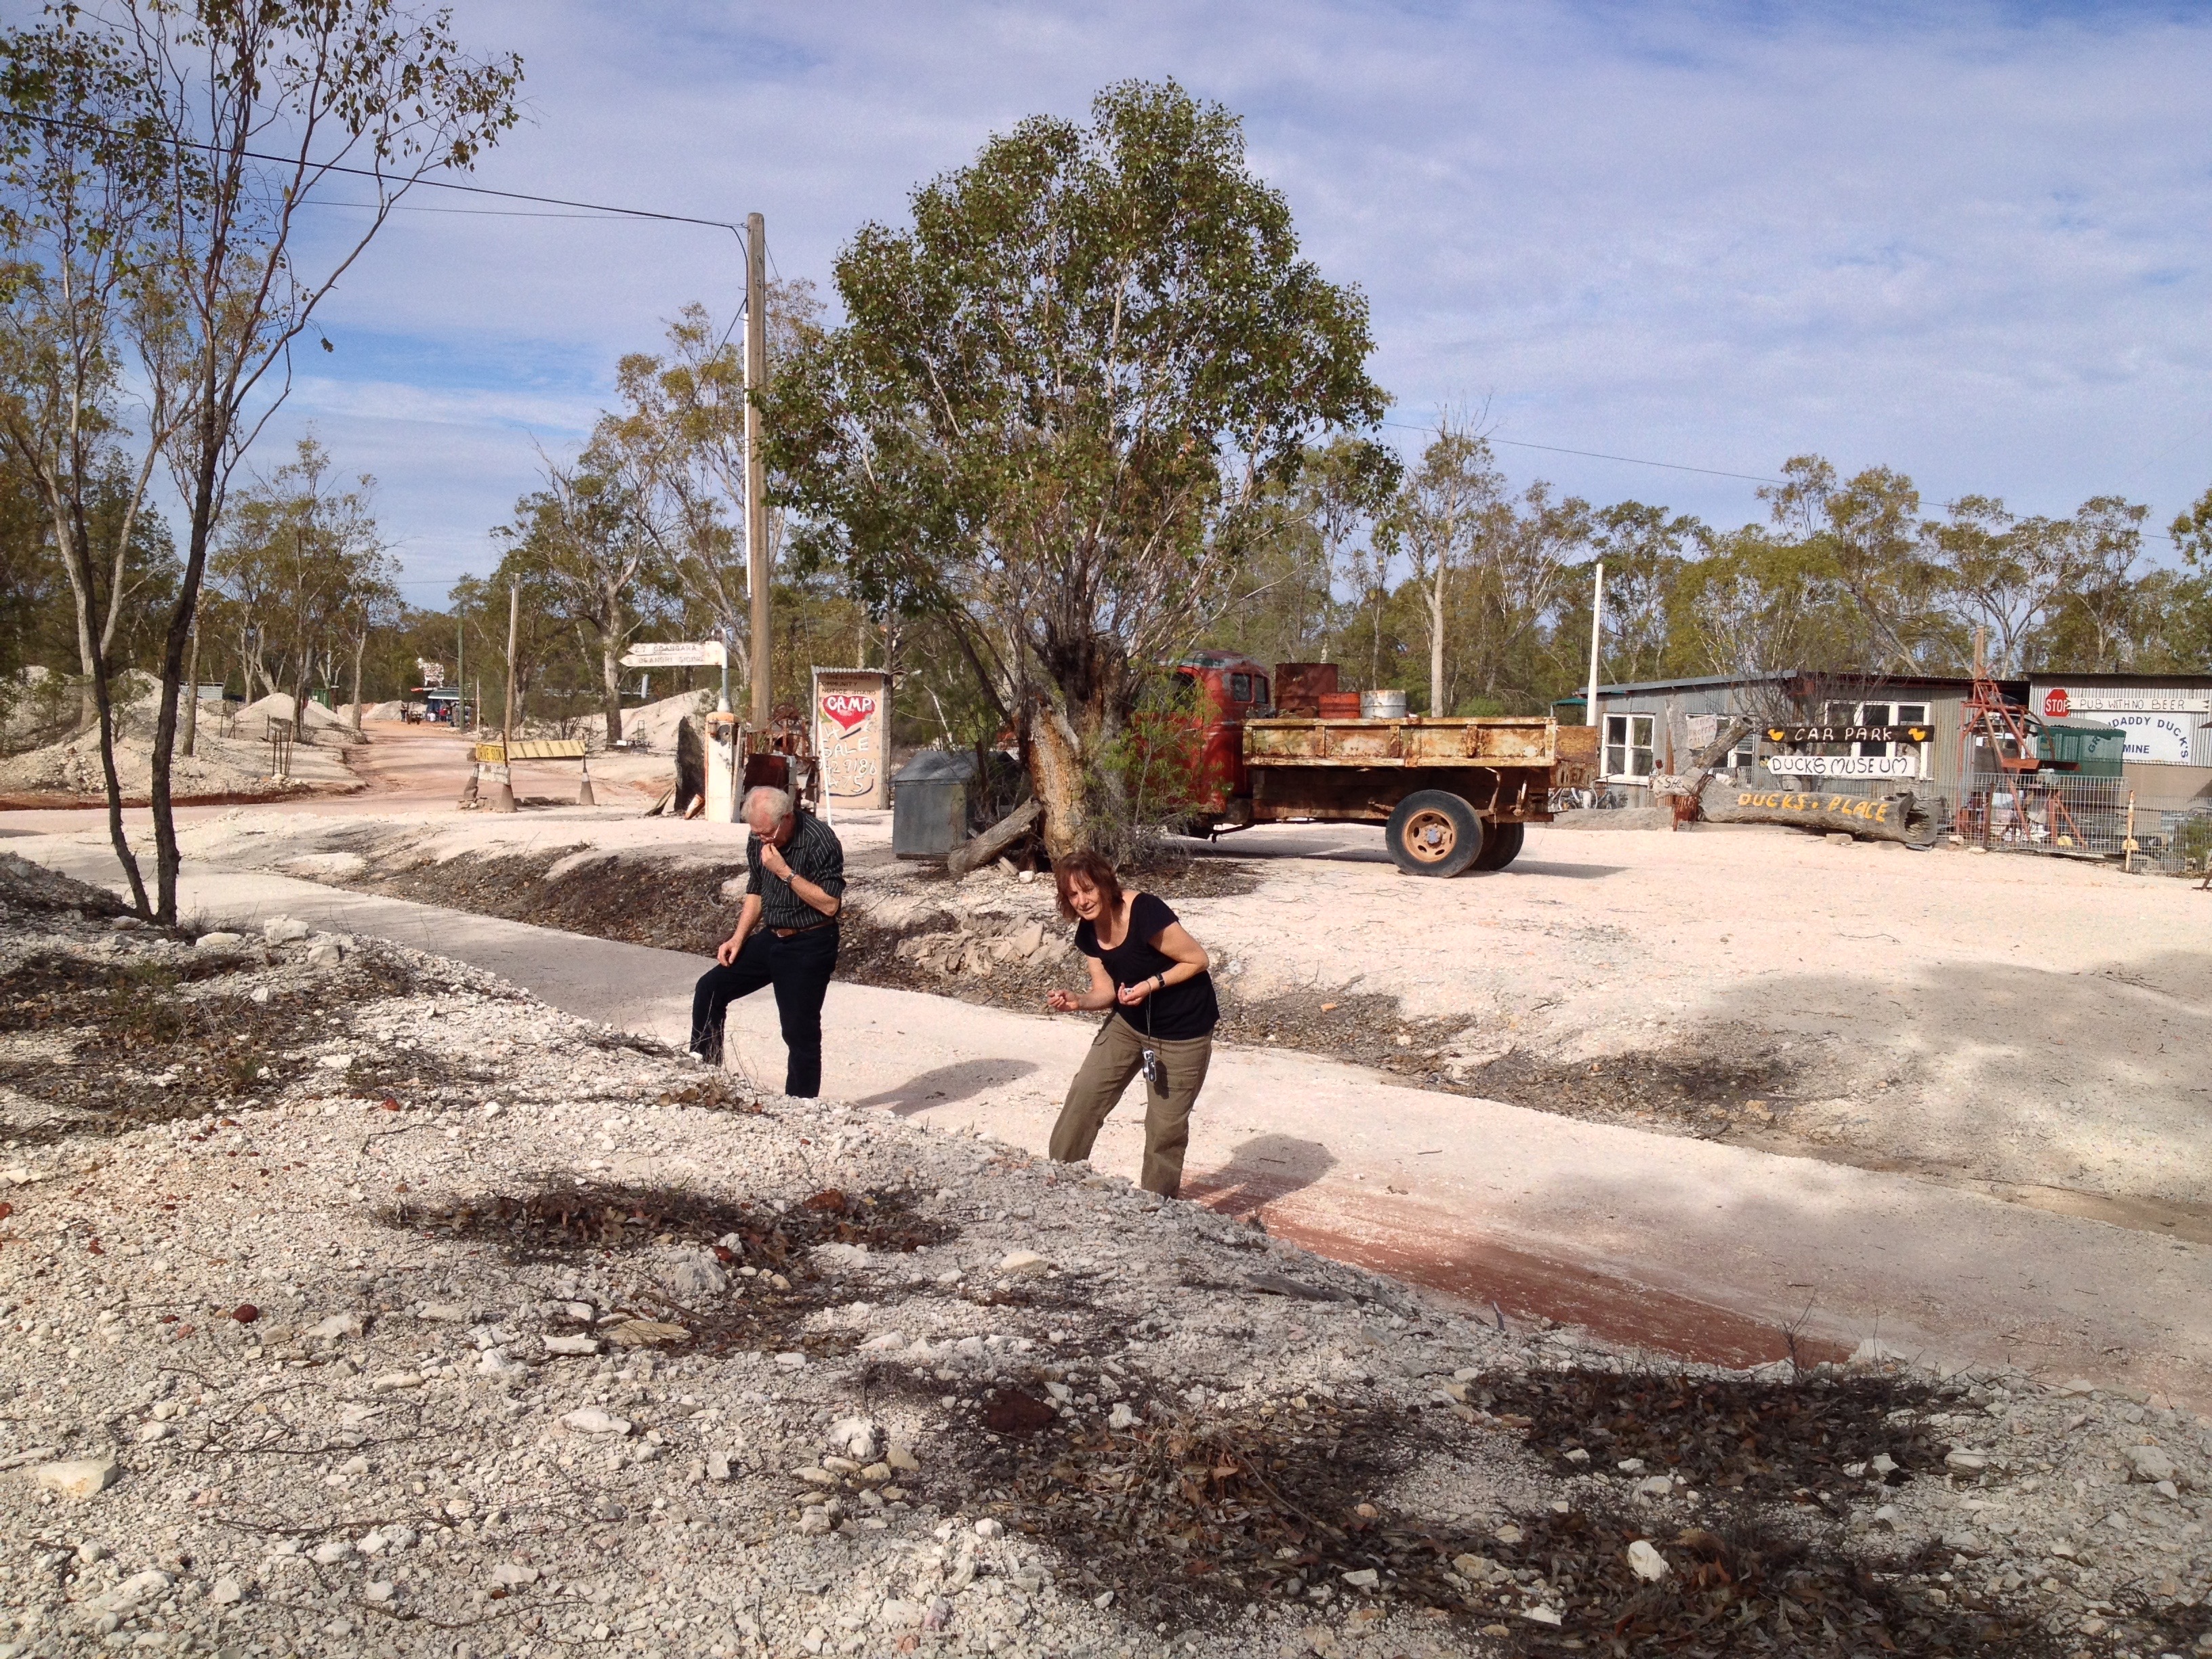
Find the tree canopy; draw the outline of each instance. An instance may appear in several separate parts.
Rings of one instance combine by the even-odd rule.
[[[1133,709],[1143,665],[1196,642],[1224,600],[1267,481],[1295,477],[1309,441],[1329,430],[1371,428],[1389,402],[1365,368],[1372,346],[1364,299],[1301,257],[1287,202],[1249,168],[1237,118],[1176,86],[1127,82],[1098,94],[1088,125],[1037,116],[987,143],[975,161],[915,192],[910,228],[865,225],[836,261],[836,286],[846,318],[782,370],[763,398],[778,497],[802,514],[801,556],[842,568],[868,602],[945,618],[1001,704],[1034,739],[1038,714],[1078,757],[1097,753]]]

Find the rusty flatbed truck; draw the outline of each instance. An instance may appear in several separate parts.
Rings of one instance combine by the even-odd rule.
[[[1197,804],[1199,825],[1215,835],[1267,823],[1329,822],[1381,823],[1390,858],[1407,873],[1437,877],[1504,869],[1518,855],[1528,823],[1549,822],[1552,790],[1591,787],[1598,766],[1597,732],[1590,726],[1564,726],[1547,715],[1468,718],[1281,716],[1268,705],[1268,675],[1261,664],[1212,651],[1176,665],[1198,684],[1206,717]]]

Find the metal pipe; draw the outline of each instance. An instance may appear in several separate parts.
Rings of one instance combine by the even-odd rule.
[[[1592,625],[1586,708],[1586,724],[1595,727],[1599,724],[1597,692],[1599,681],[1604,579],[1603,563],[1601,560],[1595,566]]]

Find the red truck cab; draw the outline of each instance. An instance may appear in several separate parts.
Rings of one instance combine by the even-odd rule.
[[[1273,713],[1273,690],[1267,666],[1239,653],[1209,649],[1191,653],[1175,663],[1176,706],[1182,720],[1195,728],[1198,757],[1190,801],[1194,811],[1211,816],[1227,812],[1231,799],[1249,793],[1243,750],[1243,721]]]

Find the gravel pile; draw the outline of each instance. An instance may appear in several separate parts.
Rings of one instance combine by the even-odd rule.
[[[0,1658],[136,1648],[246,1655],[556,1654],[1436,1655],[1492,1652],[2158,1654],[2205,1650],[2207,1423],[2164,1403],[2005,1376],[1916,1376],[1871,1350],[1856,1370],[1748,1375],[1653,1366],[1563,1329],[1511,1329],[1281,1244],[1255,1228],[983,1140],[920,1132],[881,1112],[748,1096],[683,1057],[553,1012],[495,979],[433,956],[321,935],[279,916],[257,932],[182,936],[119,923],[105,896],[0,857]]]

